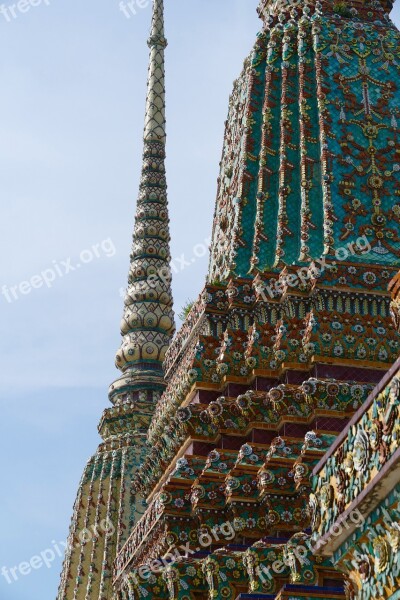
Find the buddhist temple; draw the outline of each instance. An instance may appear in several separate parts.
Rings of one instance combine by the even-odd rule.
[[[400,373],[399,352],[400,310],[400,44],[400,34],[390,19],[391,0],[260,0],[260,31],[230,95],[217,189],[207,282],[175,335],[170,263],[166,156],[164,1],[153,0],[142,170],[121,331],[122,342],[115,361],[121,375],[108,390],[111,407],[105,410],[98,428],[103,442],[85,467],[76,498],[57,600],[344,600],[400,600]]]

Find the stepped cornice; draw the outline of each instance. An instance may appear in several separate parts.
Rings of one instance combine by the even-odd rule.
[[[186,541],[195,547],[203,537],[224,528],[223,524],[231,524],[231,535],[226,539],[221,535],[214,545],[220,549],[214,553],[213,545],[204,552],[190,552],[198,558],[178,561],[173,567],[178,570],[184,565],[200,566],[199,582],[212,592],[214,580],[207,577],[212,562],[219,557],[224,560],[232,556],[236,558],[235,568],[241,572],[240,585],[253,592],[257,590],[256,577],[251,568],[253,561],[262,562],[265,550],[287,552],[299,541],[307,539],[301,532],[309,523],[307,504],[310,485],[309,476],[311,471],[334,441],[342,425],[372,387],[333,381],[311,380],[301,386],[286,386],[285,391],[273,389],[267,394],[250,392],[237,398],[220,398],[208,405],[194,405],[192,417],[198,421],[190,427],[194,439],[199,439],[198,430],[212,421],[221,436],[216,445],[209,443],[210,452],[204,456],[188,454],[177,461],[117,558],[114,574],[117,589],[123,588],[129,578],[138,573],[143,564],[149,564]],[[305,410],[323,432],[317,434],[313,431],[297,436],[276,434],[282,426],[275,418],[279,414],[284,422],[290,423],[302,402],[300,395],[306,403]],[[264,443],[246,442],[236,450],[222,449],[221,442],[227,430],[244,440],[243,424],[253,418],[254,429],[270,426],[270,433],[264,431]],[[163,589],[170,574],[168,567],[161,576],[156,575],[141,584],[143,589],[158,595],[153,585]],[[282,584],[281,579],[270,576],[269,580],[270,590],[277,592]],[[289,581],[300,583],[288,569],[283,577]],[[316,586],[317,580],[312,578],[307,583]],[[230,581],[233,588],[240,582]],[[211,436],[206,434],[204,438],[211,442]],[[228,419],[233,423],[228,426],[224,424]],[[238,552],[232,553],[234,543]],[[254,544],[261,537],[265,540]]]
[[[258,378],[265,378],[272,382],[280,381],[288,371],[293,370],[304,373],[304,377],[318,368],[329,369],[329,365],[339,369],[386,370],[398,356],[399,339],[390,316],[390,296],[386,289],[397,269],[343,262],[335,265],[326,263],[324,271],[314,263],[308,270],[303,284],[293,286],[293,272],[288,268],[277,274],[260,274],[254,279],[231,279],[228,283],[208,284],[192,308],[183,327],[171,345],[165,362],[168,385],[157,406],[149,431],[149,439],[153,447],[169,436],[171,424],[178,408],[191,402],[201,388],[221,393],[230,384],[251,385]]]

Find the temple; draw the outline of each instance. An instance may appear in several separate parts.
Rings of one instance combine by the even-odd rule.
[[[122,374],[110,387],[111,407],[104,412],[98,429],[104,440],[84,471],[76,501],[57,600],[312,600],[396,600],[400,598],[400,378],[399,347],[400,311],[400,152],[399,140],[400,34],[388,16],[393,4],[388,0],[261,0],[257,9],[263,25],[230,97],[218,184],[207,282],[178,333],[174,337],[165,164],[164,0],[153,0],[153,11],[142,173],[122,326],[122,344],[115,361]]]

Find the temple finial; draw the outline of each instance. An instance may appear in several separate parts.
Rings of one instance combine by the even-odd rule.
[[[167,45],[167,41],[164,35],[164,11],[163,0],[153,0],[153,13],[151,30],[148,45],[150,49],[150,59],[148,77],[148,86],[145,121],[144,136],[144,141],[161,141],[165,143],[166,137],[165,98],[165,78],[164,51]]]
[[[167,43],[164,34],[164,13],[163,0],[153,0],[153,12],[151,32],[148,42],[150,50],[144,135],[144,145],[142,171],[133,238],[130,270],[121,329],[123,340],[116,356],[116,364],[123,374],[110,388],[110,398],[113,403],[118,403],[135,391],[161,391],[164,386],[162,363],[167,349],[175,330],[171,287],[169,223],[165,166],[166,125],[165,110],[165,72],[164,53]]]

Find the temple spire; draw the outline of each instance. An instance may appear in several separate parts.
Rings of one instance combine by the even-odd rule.
[[[143,162],[133,239],[130,268],[121,331],[123,338],[122,344],[116,355],[116,366],[124,373],[110,388],[110,398],[113,403],[119,403],[125,399],[130,399],[135,391],[161,391],[164,386],[162,363],[167,349],[175,330],[171,286],[169,235],[169,223],[165,166],[166,125],[165,110],[165,71],[164,54],[167,43],[164,34],[164,11],[163,0],[153,0],[153,13],[151,31],[148,43],[150,49],[144,134]]]
[[[153,0],[153,15],[150,36],[148,40],[148,45],[150,49],[150,59],[149,68],[144,137],[144,141],[162,141],[165,145],[166,137],[165,96],[165,77],[164,52],[167,45],[167,41],[164,34],[164,13],[163,0]]]

